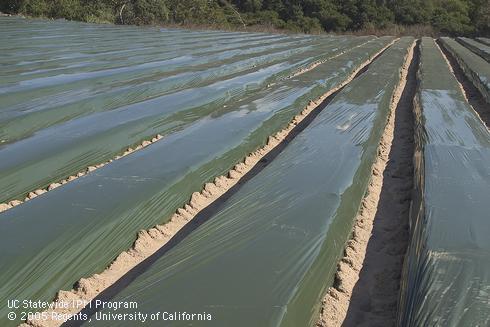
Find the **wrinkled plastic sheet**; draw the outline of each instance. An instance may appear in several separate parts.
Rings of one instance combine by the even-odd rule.
[[[4,109],[0,115],[1,137],[4,142],[11,142],[31,135],[36,131],[67,120],[97,112],[109,110],[125,105],[142,101],[164,95],[172,91],[193,88],[229,78],[241,73],[287,60],[301,62],[311,60],[319,53],[339,51],[355,40],[339,40],[332,38],[323,40],[321,47],[317,44],[321,40],[298,39],[269,41],[254,45],[253,40],[244,40],[234,46],[218,46],[214,49],[205,53],[175,50],[162,58],[162,54],[155,55],[151,61],[140,63],[133,57],[121,62],[125,66],[114,68],[108,62],[101,68],[90,62],[84,64],[94,71],[84,72],[80,64],[62,70],[52,69],[40,76],[32,71],[22,72],[23,67],[19,68],[21,72],[11,71],[5,72],[7,77],[21,76],[25,79],[4,87],[1,97]],[[22,65],[11,65],[17,67]]]
[[[137,301],[139,311],[146,313],[157,311],[198,313],[206,312],[212,315],[212,321],[193,321],[192,326],[313,326],[318,318],[321,299],[327,287],[331,286],[338,261],[342,253],[369,181],[379,142],[386,124],[392,95],[400,77],[399,71],[413,39],[404,38],[389,49],[361,76],[342,90],[305,130],[298,135],[271,163],[234,193],[207,221],[165,255],[159,258],[111,301]],[[89,326],[110,326],[110,322],[93,320]],[[188,326],[188,321],[171,321],[168,326]],[[130,322],[118,322],[122,327]],[[130,313],[122,309],[116,313]]]
[[[490,133],[466,101],[456,81],[432,39],[423,38],[419,79],[420,85],[416,98],[415,171],[415,189],[410,218],[410,243],[402,277],[401,296],[398,320],[400,326],[488,326],[490,322],[490,237],[490,221],[488,213],[488,202],[490,191]]]
[[[106,74],[110,76],[111,84],[100,82],[101,76],[87,76],[79,83],[74,82],[61,85],[68,90],[46,95],[47,91],[38,97],[29,97],[25,92],[6,92],[2,97],[4,109],[0,115],[3,142],[11,142],[31,135],[36,131],[67,120],[97,112],[105,111],[162,96],[169,93],[185,89],[194,89],[264,68],[273,64],[289,62],[292,66],[277,75],[284,75],[297,68],[303,63],[315,60],[321,53],[325,56],[344,50],[362,40],[340,40],[332,38],[321,41],[321,46],[308,40],[291,40],[287,43],[278,41],[269,46],[252,46],[251,42],[242,42],[239,49],[225,50],[221,49],[217,54],[210,55],[206,63],[199,64],[202,59],[194,53],[186,56],[144,64],[154,66],[164,72],[146,71],[139,64],[126,63],[132,71],[126,74],[111,72],[116,69],[109,69],[93,72],[99,75]],[[61,84],[60,74],[56,70],[57,75],[20,82],[22,83],[39,81],[36,90],[42,88],[43,82],[52,79]],[[75,76],[83,74],[75,66],[70,74]],[[14,104],[5,103],[9,97],[15,100]],[[135,76],[136,72],[141,75],[141,71],[145,71],[142,77]],[[247,49],[241,49],[244,43],[249,45]],[[173,58],[178,55],[175,50],[172,54]],[[90,88],[95,85],[99,87],[95,90]],[[57,83],[51,88],[60,87]],[[231,57],[226,60],[225,55]]]
[[[0,202],[24,198],[27,193],[38,188],[45,188],[51,183],[75,174],[88,167],[111,159],[126,149],[158,134],[168,135],[231,103],[253,95],[258,90],[278,81],[303,65],[330,56],[375,38],[291,37],[239,34],[233,39],[226,33],[217,33],[214,41],[198,33],[130,30],[129,36],[125,28],[117,29],[106,35],[107,31],[88,24],[61,32],[52,31],[55,27],[43,21],[41,26],[29,26],[30,21],[16,19],[8,27],[31,31],[32,46],[39,52],[38,60],[23,58],[24,49],[19,43],[25,42],[24,38],[17,39],[4,46],[7,55],[1,62],[17,61],[0,67],[0,71],[15,82],[2,81],[0,89],[0,157],[6,158],[0,162]],[[141,60],[134,52],[139,48],[126,49],[131,42],[125,42],[117,46],[110,39],[114,37],[121,38],[134,40],[137,45],[169,53],[166,60],[156,60],[162,55],[155,52],[150,63],[146,53]],[[41,45],[49,45],[65,35],[80,35],[80,38],[70,38],[71,42],[85,42],[66,53],[65,47],[55,51]],[[46,61],[51,64],[52,59],[60,57],[79,61],[87,60],[86,66],[70,62],[64,65],[55,60],[60,67],[42,69]],[[92,42],[100,45],[109,42],[114,48],[83,48]],[[96,35],[83,40],[87,28]],[[12,32],[7,28],[1,35],[8,35]],[[118,49],[124,55],[118,59]],[[34,33],[39,27],[42,35]],[[173,42],[181,43],[176,49]],[[203,51],[198,44],[206,45]],[[101,54],[103,59],[93,59]]]
[[[304,62],[311,58],[337,50],[342,50],[356,44],[363,38],[262,36],[243,34],[231,39],[229,33],[217,34],[214,39],[206,38],[206,32],[201,38],[199,32],[191,38],[185,36],[190,33],[184,30],[179,33],[139,31],[139,34],[129,34],[122,28],[116,33],[107,34],[106,30],[98,29],[96,36],[87,36],[83,27],[78,30],[65,32],[72,38],[58,50],[58,35],[54,31],[45,38],[34,35],[24,35],[22,39],[12,39],[0,62],[3,78],[1,90],[0,121],[7,120],[2,139],[7,141],[17,139],[25,134],[64,120],[96,111],[102,111],[132,102],[137,102],[160,95],[172,88],[194,87],[212,78],[218,80],[234,72],[242,72],[254,65],[259,66],[265,62],[277,61],[287,53],[300,55]],[[27,33],[32,30],[25,20],[18,19],[7,26],[25,29]],[[26,40],[32,41],[29,57],[25,58],[23,47],[19,44]],[[49,34],[54,27],[45,22],[44,28]],[[11,32],[7,29],[1,37],[8,39]],[[26,130],[17,130],[22,126],[30,127]],[[108,101],[116,96],[123,98]],[[123,36],[127,42],[119,41]]]
[[[454,57],[465,74],[484,97],[490,105],[490,63],[489,63],[479,56],[463,46],[453,39],[445,37],[441,38],[442,44]]]
[[[480,37],[479,37],[475,39],[477,40],[477,41],[486,45],[490,46],[490,38]]]
[[[463,45],[486,60],[488,62],[490,62],[490,46],[481,43],[466,37],[458,37],[457,40]]]
[[[210,113],[148,147],[120,159],[87,175],[3,213],[0,217],[0,245],[3,249],[0,255],[0,303],[10,298],[51,300],[59,289],[70,289],[77,280],[101,271],[121,252],[129,248],[134,241],[137,232],[166,221],[175,210],[187,202],[193,192],[199,190],[203,184],[226,172],[250,152],[263,145],[268,137],[286,125],[310,100],[318,97],[343,81],[361,64],[389,43],[393,39],[388,37],[375,40],[293,79],[285,80],[268,88],[256,91],[252,96],[230,103],[227,107]],[[6,309],[0,310],[0,323],[5,324]]]
[[[0,182],[3,192],[0,196],[0,200],[6,201],[13,198],[22,197],[25,193],[78,172],[93,164],[103,162],[122,152],[129,146],[134,146],[143,140],[151,138],[158,133],[167,136],[204,117],[223,108],[227,104],[258,91],[268,84],[270,75],[286,68],[286,64],[276,64],[271,66],[198,88],[186,89],[168,94],[160,97],[79,118],[38,131],[34,136],[5,146],[0,149],[0,155],[5,159],[0,162]]]

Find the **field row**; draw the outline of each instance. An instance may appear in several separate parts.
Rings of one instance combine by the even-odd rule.
[[[95,113],[83,112],[82,116],[44,128],[23,139],[4,145],[1,150],[7,160],[2,162],[2,188],[13,194],[21,194],[38,185],[44,185],[84,168],[92,163],[111,158],[136,143],[159,132],[163,138],[144,148],[31,200],[4,212],[0,221],[0,242],[6,246],[1,259],[2,301],[12,297],[51,300],[58,290],[71,288],[75,281],[101,271],[119,254],[131,246],[138,231],[164,222],[207,182],[228,171],[248,154],[264,144],[268,137],[281,129],[312,100],[339,86],[362,65],[391,42],[393,38],[348,38],[344,40],[328,38],[315,47],[315,54],[310,57],[292,55],[263,68],[253,67],[249,74],[241,73],[232,78],[217,77],[220,81],[186,89],[185,85],[169,93],[137,103]],[[312,64],[332,58],[314,69],[308,69]],[[230,68],[231,64],[224,65],[216,58],[216,66]],[[55,86],[69,88],[68,83]],[[276,60],[276,54],[270,54],[271,60]]]
[[[401,285],[401,299],[398,325],[403,326],[421,326],[434,324],[448,326],[483,326],[489,323],[488,308],[488,297],[483,295],[490,282],[490,244],[488,240],[490,225],[488,218],[488,192],[490,185],[490,134],[478,115],[468,103],[456,78],[448,70],[442,54],[432,39],[423,38],[421,49],[421,63],[419,73],[420,86],[415,101],[415,194],[412,204],[410,222],[411,238]],[[458,60],[470,78],[479,63],[482,75],[490,64],[477,61],[475,57],[453,40],[443,38],[442,42]],[[479,85],[481,79],[473,79],[474,84]]]
[[[370,171],[386,121],[395,87],[399,81],[399,70],[413,40],[408,38],[399,41],[377,59],[364,74],[344,88],[300,135],[296,138],[262,171],[244,185],[202,226],[166,255],[155,261],[152,266],[115,297],[115,301],[129,297],[141,304],[145,311],[152,312],[162,306],[172,311],[184,308],[191,313],[204,309],[218,319],[214,326],[227,326],[231,320],[237,326],[264,326],[268,325],[297,326],[314,325],[322,295],[331,283],[338,259],[369,181]],[[383,83],[373,83],[373,79],[382,77]],[[97,325],[111,325],[100,321]]]
[[[296,36],[135,28],[3,18],[0,22],[1,49],[0,74],[5,77],[0,85],[0,253],[0,304],[12,299],[52,301],[60,290],[69,291],[79,282],[73,293],[60,293],[59,299],[74,297],[137,301],[141,312],[170,311],[203,312],[213,315],[213,326],[312,326],[317,323],[323,295],[334,283],[334,277],[369,184],[386,125],[397,104],[403,73],[415,39],[382,37]],[[398,320],[400,326],[419,326],[436,322],[445,325],[471,326],[488,324],[488,304],[481,292],[488,288],[490,265],[489,225],[484,198],[490,189],[490,132],[470,105],[445,57],[446,53],[456,60],[467,78],[490,104],[490,67],[485,39],[422,39],[417,46],[420,62],[415,109],[415,185],[410,220],[410,242],[402,276]],[[7,319],[8,307],[0,306],[0,326],[20,324]],[[220,184],[227,184],[218,193],[227,195],[209,205]],[[180,226],[171,228],[175,214],[184,219]],[[89,326],[114,325],[109,321],[86,322]],[[131,313],[131,309],[119,309],[118,313]],[[256,159],[243,161],[251,153]],[[135,325],[129,320],[118,325]]]

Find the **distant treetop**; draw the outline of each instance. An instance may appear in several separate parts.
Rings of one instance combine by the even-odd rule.
[[[398,34],[417,30],[439,34],[456,35],[490,35],[490,0],[306,0],[302,1],[298,0],[3,0],[0,4],[0,11],[13,14],[21,14],[38,17],[61,18],[89,22],[144,25],[149,24],[161,25],[204,26],[229,29],[247,28],[285,30],[294,32],[313,33],[329,32],[386,33]]]

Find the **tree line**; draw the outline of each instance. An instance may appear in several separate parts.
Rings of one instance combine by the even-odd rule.
[[[306,33],[366,31],[395,31],[402,27],[418,26],[435,33],[451,35],[481,35],[488,36],[490,32],[490,0],[127,0],[126,0],[1,0],[0,11],[12,14],[21,14],[39,17],[60,18],[88,22],[145,25],[149,24],[162,25],[205,26],[234,29],[258,26],[266,28],[279,29]]]

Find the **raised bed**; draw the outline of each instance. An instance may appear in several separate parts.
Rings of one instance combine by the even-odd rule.
[[[418,76],[420,84],[416,98],[415,171],[415,191],[411,208],[410,229],[410,243],[402,278],[401,293],[398,320],[399,326],[484,326],[489,324],[488,305],[488,294],[490,282],[490,221],[488,217],[488,195],[490,191],[490,133],[478,116],[466,101],[457,81],[431,38],[423,38],[421,48],[421,64]]]
[[[337,265],[371,176],[372,165],[376,157],[379,143],[386,124],[394,91],[400,80],[400,71],[413,39],[405,38],[395,44],[373,63],[366,72],[343,89],[303,132],[296,137],[270,164],[232,195],[209,220],[166,254],[157,260],[112,300],[136,301],[141,312],[153,312],[162,308],[169,312],[205,312],[213,315],[212,326],[313,326],[318,318],[318,306],[325,289],[332,284]],[[108,326],[108,322],[96,321],[95,326]],[[184,326],[187,322],[173,322]],[[130,312],[122,309],[119,313]]]
[[[118,254],[131,246],[138,231],[165,222],[173,212],[187,202],[193,191],[199,191],[203,184],[226,172],[249,153],[265,143],[267,137],[281,129],[309,102],[342,83],[358,67],[390,42],[393,38],[380,38],[292,79],[287,79],[266,89],[259,89],[250,97],[229,103],[227,107],[212,111],[156,143],[37,198],[5,212],[0,217],[0,244],[5,250],[0,253],[0,301],[10,298],[22,298],[51,300],[58,290],[71,288],[74,282],[104,269]],[[111,130],[108,147],[122,136]],[[193,118],[194,112],[182,113],[178,117],[183,120]],[[5,312],[0,312],[0,322],[4,322]],[[48,157],[49,165],[54,165],[52,158]],[[120,131],[127,134],[127,126]]]
[[[482,43],[476,41],[469,38],[463,37],[458,37],[457,40],[463,45],[486,60],[488,62],[490,62],[490,46],[488,46]]]
[[[453,39],[444,37],[441,40],[442,46],[452,54],[460,66],[467,77],[481,93],[490,105],[490,64],[482,58],[457,42]]]

